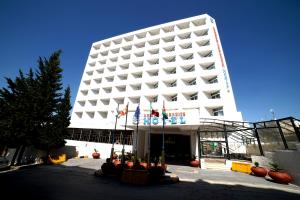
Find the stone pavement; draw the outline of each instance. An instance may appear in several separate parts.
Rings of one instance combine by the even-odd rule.
[[[183,166],[176,166],[172,165],[168,166],[168,171],[177,174],[181,181],[175,184],[170,184],[146,186],[134,186],[120,183],[119,181],[109,178],[98,177],[94,176],[95,169],[99,169],[104,160],[82,159],[71,159],[61,165],[40,166],[33,168],[21,169],[14,171],[0,174],[0,190],[2,196],[7,196],[11,199],[23,199],[64,200],[68,199],[77,200],[81,199],[85,200],[100,199],[111,199],[115,200],[120,199],[187,199],[211,199],[215,200],[220,199],[224,200],[241,199],[245,200],[270,199],[300,200],[300,190],[298,186],[291,185],[282,185],[268,181],[263,178],[256,177],[246,174],[228,171],[210,170],[204,170]]]

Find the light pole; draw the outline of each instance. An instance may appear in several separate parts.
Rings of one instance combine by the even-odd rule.
[[[274,109],[271,108],[270,111],[272,115],[272,119],[275,120],[276,120],[275,116],[275,112]]]

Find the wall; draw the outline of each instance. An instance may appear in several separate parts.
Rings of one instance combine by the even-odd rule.
[[[293,178],[293,183],[300,186],[300,144],[297,144],[297,150],[279,150],[272,152],[265,152],[265,157],[263,156],[252,156],[252,162],[259,162],[261,166],[265,167],[270,168],[269,163],[272,162],[277,163],[279,166],[281,168],[288,172]]]
[[[112,144],[102,143],[86,142],[82,141],[66,140],[67,141],[66,146],[70,146],[75,147],[76,151],[78,154],[78,156],[87,156],[90,158],[92,158],[92,153],[95,152],[94,149],[98,149],[96,150],[100,153],[100,157],[104,159],[110,157],[111,150]],[[114,147],[114,151],[117,151],[117,153],[121,152],[123,147],[123,145],[115,144]],[[125,152],[132,152],[132,146],[130,145],[125,145]]]

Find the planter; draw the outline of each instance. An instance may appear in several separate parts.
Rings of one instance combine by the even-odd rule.
[[[148,178],[149,174],[147,170],[141,170],[125,169],[122,173],[121,181],[125,183],[128,183],[136,185],[146,185],[148,182]]]
[[[275,182],[280,183],[287,184],[291,182],[292,181],[292,177],[286,172],[280,171],[276,171],[270,170],[268,173],[268,174]]]
[[[194,167],[199,167],[200,165],[200,161],[198,160],[192,160],[190,163],[191,166]]]
[[[49,154],[48,161],[53,164],[58,164],[62,163],[66,161],[66,154],[61,154],[63,155],[55,156],[51,157]]]
[[[167,170],[167,164],[165,164],[164,170]],[[161,167],[162,167],[162,164],[159,164],[156,166]]]
[[[93,158],[96,159],[100,159],[100,153],[96,152],[95,151],[92,155]]]
[[[121,164],[121,160],[113,160],[113,164],[116,166],[122,165]]]
[[[252,172],[255,176],[264,177],[267,175],[267,170],[265,168],[261,167],[257,167],[253,166],[252,168],[251,166],[251,170]]]
[[[132,168],[134,164],[132,161],[127,161],[127,163],[126,163],[128,168]]]
[[[144,169],[147,169],[147,163],[145,162],[140,162],[140,166],[144,167]]]

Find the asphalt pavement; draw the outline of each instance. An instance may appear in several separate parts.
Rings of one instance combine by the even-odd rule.
[[[0,186],[1,196],[10,199],[19,199],[60,200],[92,200],[105,199],[109,200],[130,199],[198,199],[204,200],[209,199],[215,200],[219,199],[226,200],[240,199],[247,200],[269,199],[292,200],[300,200],[300,187],[291,184],[287,185],[278,184],[266,179],[242,173],[220,170],[206,170],[184,166],[168,165],[168,171],[179,176],[181,182],[172,184],[164,184],[144,186],[136,186],[125,184],[111,178],[98,177],[94,175],[95,170],[99,169],[104,160],[84,159],[72,159],[60,165],[45,165],[19,169],[0,174]]]

